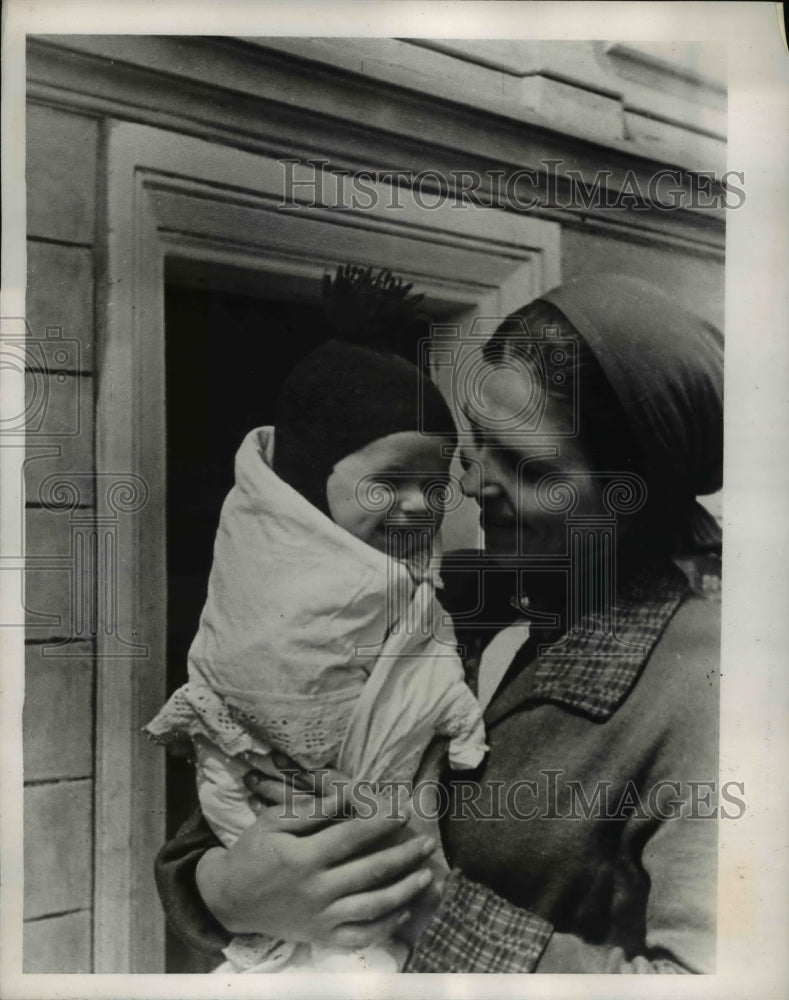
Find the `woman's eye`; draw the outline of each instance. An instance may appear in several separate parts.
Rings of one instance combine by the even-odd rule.
[[[479,466],[483,461],[489,462],[492,454],[494,460],[497,453],[495,451],[486,455],[484,446],[478,448],[467,449],[461,450],[458,454],[458,458],[464,472],[468,471],[471,467],[475,465]]]
[[[485,443],[485,436],[482,429],[477,424],[472,421],[470,424],[474,446],[479,449],[483,447]]]
[[[437,476],[432,478],[423,485],[424,491],[439,490],[445,491],[449,486],[450,480],[448,476]]]

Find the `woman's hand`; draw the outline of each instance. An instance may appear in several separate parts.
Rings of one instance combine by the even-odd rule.
[[[196,873],[198,889],[210,910],[230,933],[265,932],[279,938],[323,943],[341,947],[361,947],[386,938],[410,918],[412,901],[431,883],[432,873],[422,867],[435,848],[435,838],[407,834],[408,814],[393,811],[384,799],[374,816],[333,821],[329,817],[341,814],[345,797],[335,789],[318,804],[312,795],[300,793],[287,782],[258,775],[247,782],[269,801],[281,796],[280,803],[260,806],[257,821],[229,849],[213,848],[199,862]],[[341,783],[345,776],[332,772]]]
[[[428,748],[415,781],[430,779],[431,784],[426,781],[420,792],[418,811],[414,810],[408,826],[413,835],[432,836],[439,844],[427,863],[434,877],[428,887],[409,905],[410,915],[397,930],[397,937],[411,946],[415,944],[437,911],[444,889],[444,883],[450,869],[442,848],[438,820],[440,804],[434,781],[445,753],[445,745],[439,741]]]
[[[318,812],[325,821],[350,817],[352,810],[349,800],[350,781],[340,770],[327,768],[312,770],[301,768],[299,764],[280,751],[272,751],[268,756],[262,759],[259,767],[248,771],[244,777],[244,781],[250,794],[249,802],[253,810],[258,814],[264,806],[281,806],[284,815],[311,815],[316,821]]]

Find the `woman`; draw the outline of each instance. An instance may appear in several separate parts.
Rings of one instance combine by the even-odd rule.
[[[714,958],[715,913],[718,642],[717,606],[692,590],[677,561],[719,548],[719,530],[694,497],[720,488],[722,456],[722,342],[714,329],[644,282],[616,275],[572,280],[508,319],[483,350],[477,393],[465,408],[472,439],[464,445],[465,490],[481,503],[487,562],[446,574],[470,678],[479,673],[479,691],[492,693],[485,715],[490,753],[478,772],[449,781],[441,839],[452,870],[443,886],[424,891],[422,837],[394,843],[384,818],[352,819],[325,828],[298,817],[283,821],[268,810],[235,854],[215,848],[198,819],[160,855],[158,874],[165,909],[180,932],[202,948],[219,947],[229,932],[256,929],[356,945],[390,932],[416,904],[429,911],[420,923],[407,969],[419,972],[710,972]],[[257,788],[272,797],[274,783],[264,777]]]

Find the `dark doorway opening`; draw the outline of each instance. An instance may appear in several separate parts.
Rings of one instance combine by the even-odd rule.
[[[245,274],[239,287],[223,269],[200,269],[190,276],[201,279],[201,287],[189,283],[190,268],[171,266],[165,288],[167,492],[167,570],[168,586],[167,687],[170,694],[187,679],[187,656],[205,599],[220,508],[234,481],[234,457],[243,438],[252,428],[273,424],[275,403],[282,381],[296,363],[330,335],[320,303],[299,298],[293,279],[276,289],[288,299],[272,295],[272,281],[261,282],[261,294],[249,294],[255,283]],[[172,837],[197,806],[193,767],[187,760],[167,756],[167,837]],[[175,973],[208,971],[205,961],[167,930],[166,970]],[[429,322],[419,321],[406,333],[400,350],[413,362],[419,364],[421,339],[429,335]],[[225,290],[210,287],[212,275],[219,278]]]
[[[222,502],[233,484],[234,456],[249,429],[273,423],[275,399],[282,381],[293,365],[325,338],[325,324],[320,306],[309,302],[297,302],[168,284],[165,289],[167,456],[168,695],[186,680],[187,652],[195,634],[205,597],[215,534]],[[197,803],[192,765],[185,760],[169,757],[167,767],[167,836],[172,836],[194,809]],[[169,973],[207,971],[204,961],[168,932],[165,965]]]

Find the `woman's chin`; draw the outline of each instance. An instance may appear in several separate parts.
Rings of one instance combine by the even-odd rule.
[[[517,533],[513,527],[488,524],[484,529],[484,550],[487,555],[493,557],[512,557],[518,555],[518,540]]]
[[[524,559],[531,557],[550,557],[565,558],[566,542],[564,536],[559,537],[547,536],[522,528],[519,532],[516,528],[492,525],[484,530],[484,550],[487,557],[494,559],[511,560],[519,558]]]

